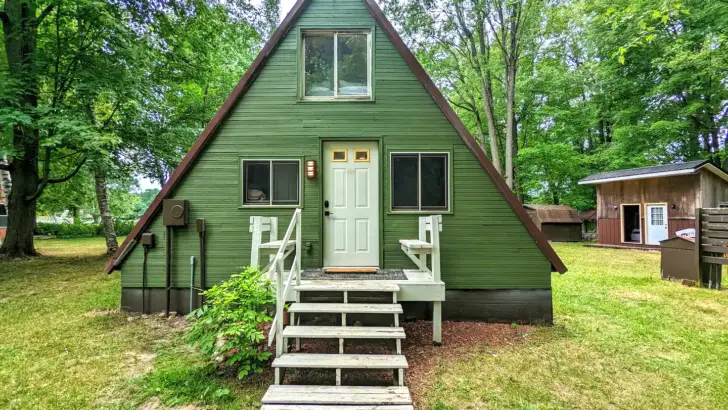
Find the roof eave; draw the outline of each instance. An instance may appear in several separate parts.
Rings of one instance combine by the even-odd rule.
[[[601,184],[602,183],[615,182],[629,180],[646,179],[673,176],[686,175],[695,174],[699,168],[697,169],[691,168],[691,169],[645,174],[641,174],[621,177],[607,178],[598,179],[592,180],[581,180],[577,183],[580,185]]]

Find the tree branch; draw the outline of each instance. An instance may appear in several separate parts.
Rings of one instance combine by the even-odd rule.
[[[65,182],[69,180],[75,176],[81,169],[84,165],[86,163],[87,159],[88,158],[84,157],[74,170],[70,173],[69,174],[62,178],[49,179],[47,183],[53,184]]]
[[[50,172],[51,153],[51,149],[47,148],[45,152],[45,156],[43,168],[43,174],[41,182],[38,186],[34,194],[25,198],[25,202],[32,202],[36,200],[43,192],[47,186]]]
[[[50,14],[55,7],[56,5],[52,3],[53,4],[48,5],[41,13],[36,20],[36,25],[40,25],[45,18]]]

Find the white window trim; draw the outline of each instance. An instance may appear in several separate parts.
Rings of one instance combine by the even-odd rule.
[[[302,35],[301,43],[302,63],[300,69],[302,99],[308,101],[330,101],[353,100],[370,100],[373,98],[372,93],[372,31],[367,29],[365,30],[355,30],[303,30]],[[338,96],[338,34],[367,34],[367,95],[354,95]],[[334,56],[333,60],[334,66],[334,96],[306,96],[306,82],[305,78],[306,72],[306,54],[305,37],[307,34],[312,35],[333,34],[334,47],[333,52]]]
[[[452,173],[451,153],[446,151],[394,151],[389,153],[390,156],[389,161],[389,207],[390,212],[395,213],[407,213],[430,214],[450,213],[452,208]],[[421,155],[445,155],[447,159],[446,169],[447,175],[446,181],[447,209],[439,209],[423,210],[421,203]],[[395,155],[408,155],[418,154],[417,196],[418,204],[417,209],[394,209],[393,200],[393,159]]]
[[[240,208],[297,208],[301,207],[302,201],[302,189],[303,179],[302,160],[297,158],[240,158],[240,182],[241,186],[240,193]],[[273,204],[272,192],[273,192],[273,162],[297,162],[299,167],[298,190],[298,202],[295,204]],[[246,204],[245,201],[246,196],[245,175],[245,162],[270,162],[269,183],[269,188],[271,192],[270,198],[268,198],[268,204],[254,203],[256,204]]]

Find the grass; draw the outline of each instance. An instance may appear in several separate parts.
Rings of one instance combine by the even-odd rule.
[[[556,250],[570,269],[566,275],[553,275],[555,326],[539,329],[529,337],[530,341],[517,347],[501,349],[496,355],[478,355],[442,365],[437,370],[437,380],[428,400],[431,409],[470,409],[493,408],[538,409],[607,409],[709,409],[728,408],[728,293],[685,287],[677,283],[662,281],[659,277],[660,253],[589,248],[578,245],[556,244]]]
[[[659,253],[601,249],[559,244],[555,247],[571,271],[564,275],[553,274],[555,326],[535,329],[522,344],[477,350],[483,352],[441,361],[434,371],[433,388],[417,408],[438,410],[500,408],[533,409],[653,409],[711,409],[728,407],[728,293],[687,287],[659,279]],[[179,337],[184,321],[168,321],[155,317],[142,320],[119,312],[119,274],[102,274],[104,242],[98,238],[72,240],[46,240],[37,242],[43,257],[30,260],[0,262],[0,381],[0,408],[94,408],[129,409],[152,403],[158,407],[189,404],[222,409],[255,409],[272,376],[269,372],[239,382],[233,376],[217,374]]]

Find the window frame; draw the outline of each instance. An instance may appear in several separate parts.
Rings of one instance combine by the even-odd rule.
[[[397,150],[389,152],[388,177],[389,205],[388,213],[397,214],[453,214],[452,200],[453,196],[453,176],[452,151],[403,151]],[[446,168],[447,172],[446,181],[446,201],[447,205],[446,209],[428,210],[423,210],[421,202],[421,161],[422,155],[445,155],[447,161]],[[395,155],[414,155],[418,155],[417,196],[418,204],[416,209],[394,209],[393,200],[393,164]]]
[[[300,61],[298,65],[299,101],[314,102],[343,101],[374,101],[373,71],[374,49],[374,30],[370,28],[352,28],[346,29],[330,28],[323,28],[321,29],[301,29],[299,37],[299,53]],[[367,67],[368,95],[350,95],[338,96],[338,34],[367,34]],[[333,33],[334,73],[334,96],[306,96],[306,85],[305,76],[306,58],[305,35],[327,35]]]
[[[239,157],[239,187],[239,208],[303,208],[303,168],[303,159],[299,157],[258,158],[244,157]],[[298,200],[296,204],[273,204],[272,194],[267,204],[257,203],[245,203],[246,188],[245,187],[245,162],[265,162],[269,162],[270,169],[269,176],[269,189],[273,193],[273,162],[298,162]]]

